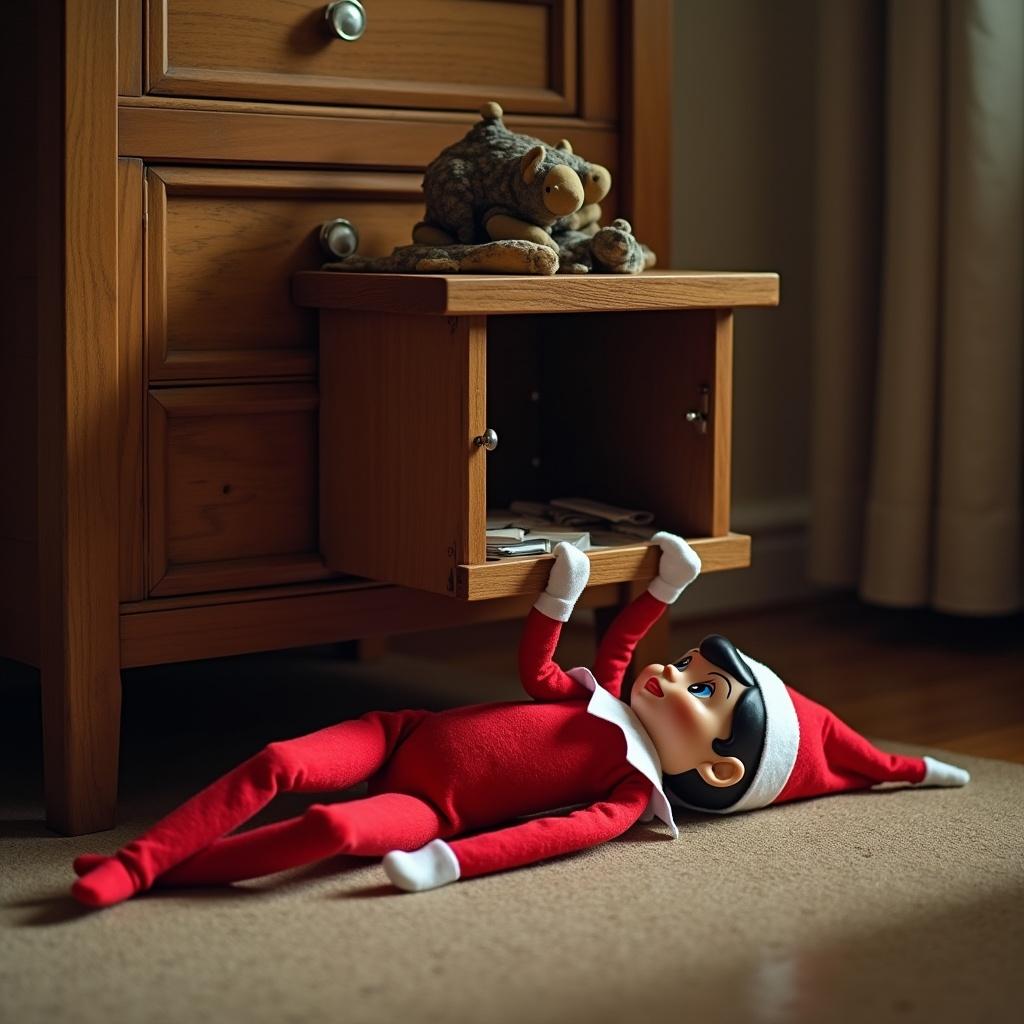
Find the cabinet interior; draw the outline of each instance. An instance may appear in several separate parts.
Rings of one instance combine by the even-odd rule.
[[[487,333],[487,424],[498,432],[499,446],[486,456],[487,509],[507,508],[513,499],[544,501],[559,497],[581,497],[654,513],[654,526],[691,536],[711,535],[711,489],[697,480],[706,470],[713,434],[686,420],[687,411],[700,409],[702,386],[711,386],[709,351],[715,340],[715,311],[693,311],[531,315],[489,318]],[[637,543],[636,539],[622,536],[617,543]]]

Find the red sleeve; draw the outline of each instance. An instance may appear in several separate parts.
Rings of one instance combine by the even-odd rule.
[[[631,773],[628,778],[617,786],[607,800],[598,802],[564,816],[536,818],[501,830],[481,834],[452,842],[450,846],[460,864],[460,878],[469,878],[518,867],[601,844],[622,834],[637,821],[647,806],[652,787],[651,782],[638,773]]]
[[[519,650],[519,668],[522,685],[529,695],[537,700],[564,700],[587,696],[586,690],[566,673],[553,660],[563,623],[550,618],[533,607],[527,617]]]
[[[595,663],[594,674],[599,683],[616,697],[620,697],[623,679],[637,644],[669,606],[646,591],[620,611],[605,634],[600,645]]]

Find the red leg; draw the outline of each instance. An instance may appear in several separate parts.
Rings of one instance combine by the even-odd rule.
[[[113,904],[151,886],[155,878],[238,827],[265,806],[279,791],[316,792],[347,789],[378,771],[406,733],[425,712],[374,712],[354,721],[344,722],[293,740],[274,743],[197,794],[108,860],[78,880],[71,890],[78,900],[95,907]]]
[[[271,874],[341,853],[379,857],[394,849],[415,850],[443,834],[443,822],[438,812],[422,799],[399,793],[385,793],[373,797],[328,805],[313,805],[301,816],[219,840],[161,876],[157,885],[180,886],[215,885]]]

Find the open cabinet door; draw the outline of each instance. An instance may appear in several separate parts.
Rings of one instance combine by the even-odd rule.
[[[485,432],[485,325],[482,317],[450,317],[322,310],[320,368],[320,549],[330,569],[455,596],[457,565],[485,561],[486,451],[473,440]]]

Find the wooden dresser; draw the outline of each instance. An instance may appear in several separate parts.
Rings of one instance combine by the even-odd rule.
[[[3,305],[9,321],[0,358],[3,452],[0,469],[0,655],[40,667],[48,822],[67,834],[105,829],[115,821],[121,668],[358,638],[524,614],[547,573],[543,559],[505,577],[476,571],[446,593],[443,567],[464,557],[447,535],[420,541],[443,546],[428,581],[403,567],[356,576],[344,557],[324,561],[321,542],[321,462],[330,449],[321,435],[317,307],[332,307],[332,331],[346,307],[321,280],[320,225],[340,217],[355,225],[361,252],[377,256],[406,241],[421,211],[420,176],[432,156],[467,131],[482,100],[498,99],[511,127],[553,141],[568,136],[577,151],[611,168],[616,183],[605,214],[630,216],[637,234],[669,265],[669,0],[372,0],[331,6],[298,0],[79,0],[12,6],[3,59],[20,84],[7,196],[12,222]],[[728,534],[728,425],[731,340],[730,291],[710,289],[700,329],[719,354],[709,426],[708,567],[744,565],[749,544]],[[609,571],[598,572],[582,603],[609,613],[654,574],[654,553],[636,545]],[[377,459],[402,442],[399,433],[358,438]],[[332,475],[333,515],[362,496]],[[462,526],[467,553],[480,558],[481,525]],[[762,278],[758,301],[774,302],[775,279]],[[369,346],[362,372],[385,372]],[[476,430],[461,407],[449,412],[465,430]],[[569,329],[595,332],[596,312]],[[480,475],[471,507],[484,509]],[[349,372],[332,356],[332,381]],[[394,291],[386,303],[393,313],[405,300]],[[460,314],[438,307],[439,323]]]

